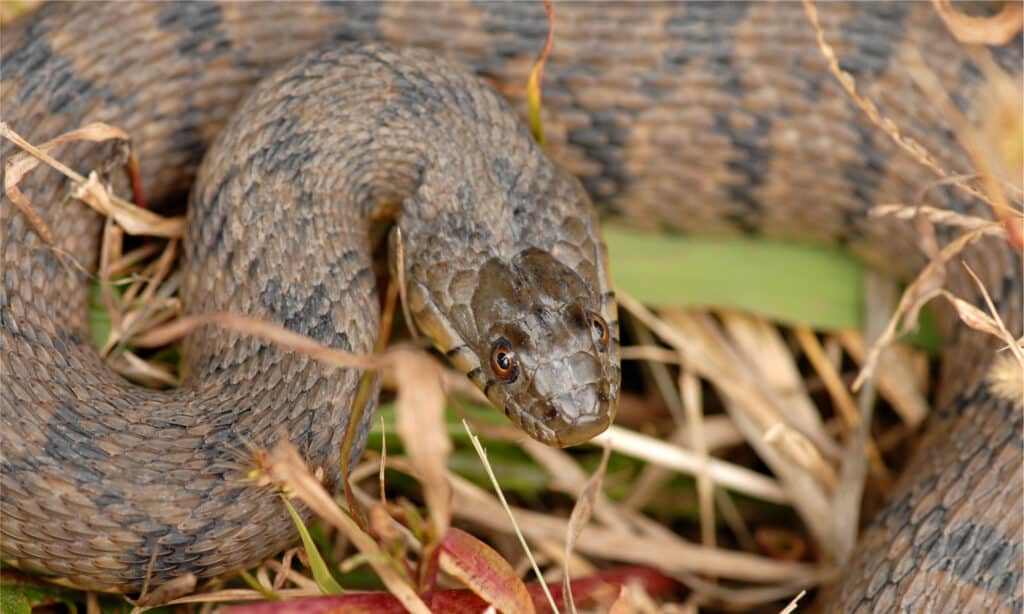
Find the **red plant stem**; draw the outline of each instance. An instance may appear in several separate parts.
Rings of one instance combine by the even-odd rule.
[[[284,601],[255,603],[235,606],[225,610],[225,614],[331,614],[372,612],[386,614],[399,614],[405,611],[396,598],[384,591],[333,596],[303,598]],[[652,568],[636,566],[623,566],[602,571],[595,575],[571,581],[576,607],[608,606],[618,597],[619,587],[628,583],[638,583],[650,597],[656,598],[677,592],[681,585],[675,580]],[[428,600],[432,611],[456,614],[477,614],[487,606],[485,601],[467,589],[438,591]],[[539,582],[529,582],[527,587],[539,614],[551,611]],[[548,583],[558,608],[563,608],[560,583]]]

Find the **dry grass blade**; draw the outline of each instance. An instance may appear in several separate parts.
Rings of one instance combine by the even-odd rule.
[[[24,153],[13,156],[5,162],[5,191],[12,201],[31,221],[38,234],[48,243],[53,243],[52,234],[35,211],[31,204],[17,186],[23,177],[42,162],[59,171],[77,184],[75,195],[103,215],[111,217],[129,234],[155,236],[169,238],[180,238],[184,235],[185,221],[183,217],[165,218],[139,207],[112,194],[99,183],[97,174],[93,173],[87,178],[79,174],[49,155],[48,151],[61,144],[78,141],[100,142],[115,139],[129,141],[129,136],[121,129],[101,123],[95,123],[60,136],[38,147],[31,144],[15,132],[4,122],[0,122],[0,134],[23,149]]]
[[[855,391],[859,389],[867,379],[875,374],[882,351],[894,342],[897,336],[910,329],[917,320],[919,312],[923,305],[935,297],[943,294],[946,277],[945,265],[953,257],[969,245],[986,234],[986,227],[981,227],[963,233],[936,253],[931,255],[931,260],[905,289],[897,307],[885,330],[876,342],[872,344],[863,362],[861,369],[851,387]]]
[[[266,599],[264,593],[251,589],[224,589],[215,591],[201,593],[175,599],[164,604],[165,606],[193,604],[214,604],[241,601],[261,601]],[[276,592],[281,599],[308,597],[313,597],[322,595],[319,589],[295,588],[297,589],[282,589]]]
[[[641,588],[631,584],[627,584],[620,587],[618,596],[609,608],[607,614],[655,614],[661,610],[656,603]]]
[[[994,336],[1001,337],[1003,329],[998,318],[988,314],[973,305],[969,302],[945,291],[943,295],[951,304],[962,322],[972,329]],[[1010,345],[1011,349],[1015,343]]]
[[[862,503],[869,465],[879,479],[880,490],[887,492],[891,487],[891,481],[870,432],[876,396],[874,380],[868,380],[858,393],[858,423],[849,430],[839,468],[839,485],[832,499],[834,560],[841,565],[850,560],[859,532]],[[865,306],[864,333],[869,340],[874,341],[882,334],[893,311],[898,291],[894,283],[873,272],[865,274]]]
[[[178,375],[166,367],[144,360],[132,352],[124,351],[108,359],[108,363],[116,371],[130,380],[155,388],[174,387],[180,385],[181,381]]]
[[[714,486],[708,472],[710,457],[704,433],[704,424],[703,407],[700,384],[696,376],[691,372],[684,370],[680,373],[679,384],[681,401],[686,413],[691,445],[701,463],[697,476],[697,489],[700,514],[701,544],[710,547],[716,547],[713,497]]]
[[[371,356],[352,353],[322,345],[304,335],[291,331],[280,325],[253,317],[226,313],[216,313],[201,315],[189,315],[137,337],[135,343],[141,347],[161,347],[178,340],[204,325],[216,325],[234,332],[259,338],[272,342],[285,349],[303,353],[313,358],[332,365],[360,369],[376,369],[387,365],[386,355]]]
[[[780,561],[755,555],[695,545],[662,528],[655,536],[609,529],[591,525],[576,543],[576,551],[602,558],[652,566],[669,574],[698,573],[726,578],[759,582],[790,582],[811,585],[831,575],[832,570],[794,562]],[[501,504],[491,495],[464,479],[453,475],[451,479],[455,497],[453,507],[456,516],[505,533],[510,533]],[[568,530],[568,522],[563,519],[517,507],[511,509],[523,533],[533,541],[554,540],[561,541]]]
[[[185,217],[166,218],[117,197],[101,184],[97,173],[93,171],[86,180],[80,183],[72,192],[73,196],[88,204],[99,213],[111,217],[129,234],[168,238],[180,238],[184,237]]]
[[[113,139],[128,140],[128,135],[120,129],[102,124],[95,124],[62,135],[38,147],[32,145],[10,128],[6,122],[0,122],[0,134],[21,148],[24,153],[10,157],[5,163],[5,175],[4,184],[5,192],[11,200],[30,220],[37,233],[48,243],[53,243],[52,234],[18,186],[23,177],[42,163],[47,164],[69,177],[76,178],[81,182],[85,182],[83,177],[48,155],[48,151],[62,144],[77,141],[85,141],[100,142]]]
[[[776,327],[761,319],[733,311],[723,311],[718,314],[729,338],[743,354],[749,357],[748,362],[757,366],[756,375],[764,381],[766,391],[774,398],[776,408],[785,408],[785,412],[779,412],[778,417],[807,437],[824,456],[831,459],[837,458],[840,449],[825,427],[821,415],[809,395],[792,351]]]
[[[817,475],[793,461],[795,451],[801,448],[786,438],[792,433],[792,429],[778,428],[762,432],[745,410],[738,407],[736,402],[727,400],[725,406],[727,411],[758,455],[779,478],[791,503],[812,536],[819,545],[824,557],[829,558],[834,550],[831,529],[832,520],[829,510],[828,497]],[[787,444],[791,450],[785,455],[779,451]]]
[[[660,398],[665,403],[676,429],[665,439],[674,445],[685,445],[689,437],[683,433],[686,423],[683,409],[668,364],[680,365],[682,358],[678,352],[657,347],[653,333],[639,322],[630,319],[631,329],[641,346],[621,348],[620,353],[620,360],[646,360],[644,366],[652,379]],[[670,469],[654,464],[647,464],[639,475],[627,500],[627,506],[633,509],[638,509],[649,502],[659,491],[663,483],[674,475]]]
[[[954,36],[962,43],[1001,46],[1009,43],[1024,26],[1024,10],[1019,2],[1006,2],[998,14],[987,17],[973,17],[957,11],[948,0],[932,0],[934,8]]]
[[[407,287],[405,276],[405,265],[404,260],[405,256],[404,243],[400,227],[395,226],[391,232],[389,239],[391,245],[389,251],[391,258],[389,262],[392,268],[393,283],[389,285],[388,296],[388,305],[394,306],[393,288],[396,288],[400,301],[406,326],[413,340],[420,338],[420,334],[409,309],[406,293]],[[382,319],[382,342],[390,333],[390,327],[383,325],[385,320],[389,322],[393,319],[389,309],[384,312],[389,314],[386,320]]]
[[[624,503],[625,507],[634,510],[642,508],[661,492],[660,487],[673,475],[674,471],[659,464],[649,463],[644,466],[638,478],[633,482],[631,490]],[[742,434],[728,416],[721,415],[703,416],[703,441],[709,452],[742,444],[745,440]],[[678,428],[662,440],[670,444],[682,448],[691,442],[690,428]],[[718,493],[724,492],[717,488],[713,488],[713,492]]]
[[[685,366],[712,382],[723,401],[727,412],[751,446],[779,478],[788,498],[823,549],[828,551],[829,527],[830,522],[825,488],[832,479],[832,470],[805,435],[785,422],[784,409],[779,400],[771,395],[762,381],[756,364],[749,363],[708,315],[675,309],[663,309],[664,321],[657,318],[645,307],[628,295],[619,292],[618,298],[621,305],[682,354]]]
[[[531,458],[545,468],[551,479],[551,488],[578,499],[588,487],[592,479],[579,465],[574,458],[563,449],[550,447],[531,439],[520,439],[520,446]],[[625,529],[629,524],[600,491],[595,496],[593,508],[594,513],[603,524],[612,528]]]
[[[611,449],[608,445],[605,445],[599,466],[578,497],[572,511],[568,522],[564,548],[563,584],[562,589],[564,602],[568,603],[571,612],[576,613],[576,607],[571,588],[571,574],[569,565],[576,542],[589,521],[599,496]]]
[[[484,466],[497,496],[500,501],[500,510],[493,510],[500,515],[504,515],[511,521],[512,527],[528,559],[548,601],[552,611],[558,613],[558,609],[536,561],[516,520],[516,516],[507,502],[487,457],[486,453],[479,440],[473,432],[467,422],[463,419],[463,425],[477,454]]]
[[[144,585],[142,593],[137,600],[125,599],[134,606],[132,614],[136,614],[152,607],[160,606],[180,597],[194,592],[198,580],[195,574],[187,573],[162,584],[152,591],[148,591],[148,586]]]
[[[291,583],[299,588],[307,590],[315,594],[321,594],[318,586],[315,581],[311,578],[299,573],[291,567],[291,561],[300,550],[297,548],[291,548],[284,553],[281,561],[273,560],[268,561],[266,565],[276,573],[273,584],[271,586],[272,590],[278,592],[283,589],[286,583]]]
[[[739,610],[762,604],[775,602],[793,595],[809,585],[805,583],[785,583],[747,588],[725,587],[691,575],[683,575],[682,580],[693,592],[699,602],[714,602],[728,604],[733,607],[729,610]]]
[[[780,611],[780,614],[791,614],[796,611],[800,600],[806,595],[806,590],[802,590],[798,595],[796,595],[784,609]]]
[[[442,386],[442,371],[440,365],[425,354],[408,351],[392,352],[395,377],[403,384],[399,387],[395,405],[397,428],[409,457],[417,469],[417,474],[420,479],[436,538],[440,540],[446,533],[450,523],[450,489],[447,479],[447,462],[452,450],[452,445],[445,426],[444,416],[446,396]]]
[[[826,358],[825,353],[817,339],[811,331],[805,327],[795,327],[795,334],[801,347],[823,382],[847,430],[854,431],[859,428],[861,421],[858,408],[835,366]],[[890,477],[879,452],[873,442],[866,441],[869,462],[875,475],[886,483],[890,482]],[[833,491],[836,484],[834,481],[831,486]]]
[[[302,460],[296,448],[283,438],[269,453],[266,473],[276,483],[287,488],[316,514],[344,533],[366,558],[388,589],[409,611],[426,614],[430,611],[413,589],[397,571],[388,564],[389,558],[369,535],[362,531],[352,518],[343,512]]]
[[[101,244],[98,276],[98,287],[110,324],[105,338],[94,339],[100,346],[100,354],[106,358],[107,364],[122,376],[141,385],[159,388],[173,387],[179,384],[177,363],[163,363],[156,360],[147,361],[129,351],[127,347],[134,335],[164,323],[181,315],[181,305],[177,295],[182,275],[175,268],[177,253],[177,241],[151,241],[127,254],[123,253],[124,231],[112,218],[107,218]],[[119,294],[114,291],[115,286],[122,287],[128,287]],[[94,336],[102,332],[103,326],[93,330]],[[156,255],[156,260],[146,261]]]
[[[109,273],[112,277],[125,275],[141,263],[147,262],[164,248],[157,242],[148,242],[122,255],[118,258],[108,263]]]
[[[882,115],[873,101],[858,92],[853,76],[840,68],[839,61],[832,46],[825,40],[824,32],[818,17],[818,13],[813,0],[803,0],[804,10],[816,34],[819,48],[827,61],[830,71],[857,106],[866,114],[870,121],[883,131],[897,145],[926,167],[943,179],[951,176],[928,151],[918,143],[900,132],[898,126],[889,118]],[[963,181],[954,181],[953,185],[968,194],[985,202],[990,202],[985,194]]]
[[[983,144],[967,119],[953,101],[951,95],[941,84],[936,76],[927,66],[919,50],[913,49],[906,60],[911,69],[910,74],[916,83],[940,109],[942,114],[951,125],[960,143],[970,158],[988,197],[981,200],[989,204],[996,218],[1002,222],[1011,244],[1018,250],[1024,249],[1024,240],[1021,233],[1021,212],[1011,207],[997,177],[996,170],[1002,166],[994,153],[994,148]],[[1007,76],[1000,72],[990,76],[992,96],[985,110],[987,115],[996,115],[992,111],[1002,106],[1019,109],[1022,93],[1019,86],[1015,86]],[[1012,170],[1014,178],[1020,178],[1020,167]]]
[[[549,27],[544,46],[528,77],[527,89],[528,109],[531,125],[538,143],[543,146],[545,141],[542,122],[540,117],[541,107],[541,87],[544,67],[553,47],[555,18],[552,0],[544,0],[544,6],[547,14]]]
[[[786,425],[780,409],[760,384],[757,370],[747,365],[706,316],[694,316],[682,310],[665,311],[673,317],[671,323],[655,317],[646,307],[621,291],[618,295],[620,305],[681,353],[688,368],[711,381],[728,401],[726,405],[734,422],[744,434],[749,444],[753,446],[785,484],[788,500],[796,506],[809,524],[817,527],[816,535],[826,535],[827,513],[824,499],[816,475],[827,475],[827,467],[805,436]],[[770,429],[777,435],[773,443],[766,442],[765,435]],[[714,473],[716,461],[712,461],[711,469]],[[745,414],[739,417],[734,411]]]
[[[902,345],[892,345],[879,357],[879,368],[876,374],[879,389],[905,424],[911,428],[916,428],[922,424],[930,411],[930,407],[927,400],[927,379],[923,374],[927,369],[927,355]],[[863,364],[866,350],[863,335],[852,331],[840,331],[837,336],[843,347],[858,363]]]
[[[1014,338],[1003,322],[987,290],[975,272],[966,262],[962,264],[975,283],[989,310],[987,315],[972,304],[948,293],[944,293],[946,297],[952,303],[962,321],[972,328],[987,333],[1003,340],[1020,365],[1024,370],[1024,349],[1021,348],[1020,341]]]
[[[638,345],[634,346],[625,346],[620,349],[620,358],[624,361],[628,360],[652,362],[670,364],[677,364],[681,361],[679,355],[671,350],[655,346],[647,345]]]
[[[1006,228],[997,222],[974,216],[962,214],[952,210],[942,209],[926,205],[914,206],[892,203],[874,206],[867,214],[871,217],[894,217],[898,219],[911,220],[922,217],[933,224],[962,228],[967,230],[984,229],[987,236],[1007,238]]]
[[[99,272],[99,284],[104,305],[111,319],[111,334],[104,347],[101,351],[101,355],[107,356],[110,347],[114,344],[122,325],[122,317],[121,310],[114,300],[109,263],[121,257],[123,244],[123,231],[108,217],[104,226],[101,248]]]
[[[592,445],[604,445],[608,439],[613,450],[621,454],[646,461],[690,475],[697,475],[702,465],[701,459],[692,451],[663,441],[657,438],[638,433],[613,425],[606,431],[589,442]],[[752,497],[776,503],[786,504],[791,502],[789,496],[776,481],[760,473],[719,459],[709,458],[707,464],[707,475],[718,485]]]

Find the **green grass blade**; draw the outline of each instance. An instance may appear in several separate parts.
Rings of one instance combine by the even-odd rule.
[[[243,581],[251,588],[262,594],[267,600],[272,601],[280,600],[280,596],[272,590],[266,588],[254,577],[247,571],[243,570],[239,574]]]
[[[329,595],[336,595],[344,593],[344,589],[337,583],[318,550],[308,530],[297,512],[289,501],[281,496],[298,529],[309,560],[310,566],[314,579],[324,594]]]

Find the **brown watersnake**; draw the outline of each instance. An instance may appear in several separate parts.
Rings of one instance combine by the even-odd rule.
[[[255,341],[207,330],[189,340],[191,378],[181,390],[145,391],[114,377],[91,348],[85,325],[86,277],[62,262],[68,256],[93,271],[101,219],[77,204],[66,203],[67,183],[41,169],[26,180],[25,191],[55,235],[57,247],[44,246],[6,197],[3,202],[2,368],[2,556],[88,586],[138,591],[154,551],[153,586],[191,570],[206,577],[257,562],[294,540],[291,523],[267,493],[242,482],[237,450],[269,443],[282,424],[313,466],[332,468],[356,375],[333,372]],[[681,232],[742,233],[844,245],[871,265],[906,280],[924,264],[911,223],[866,216],[877,202],[919,202],[985,216],[986,209],[936,178],[868,121],[832,79],[799,4],[558,5],[555,51],[545,70],[544,116],[549,155],[576,176],[603,213],[642,225]],[[241,156],[208,163],[213,181],[195,193],[208,221],[189,232],[189,311],[250,311],[340,347],[369,350],[377,319],[365,243],[350,226],[364,227],[367,202],[427,199],[431,242],[408,235],[410,278],[442,296],[468,296],[479,280],[493,292],[522,292],[503,277],[508,260],[460,278],[453,271],[483,253],[520,253],[524,245],[496,244],[534,232],[572,268],[585,262],[592,229],[586,216],[559,218],[559,204],[575,199],[574,182],[546,160],[486,90],[442,65],[395,66],[386,48],[368,48],[348,56],[353,74],[373,75],[368,113],[300,101],[315,79],[296,78],[267,95],[323,117],[353,120],[358,129],[285,112],[261,131],[246,131],[243,116],[224,151]],[[203,155],[247,90],[262,76],[319,42],[377,41],[438,51],[507,89],[515,110],[524,108],[518,90],[548,30],[540,4],[405,5],[135,4],[50,5],[3,29],[3,120],[37,143],[98,119],[126,128],[139,152],[148,197],[159,203],[188,191]],[[835,609],[1017,611],[1021,608],[1021,407],[995,397],[984,377],[998,344],[945,318],[946,346],[935,410],[926,438],[887,507],[866,532],[836,591]],[[926,4],[822,5],[824,33],[857,83],[905,133],[924,145],[952,173],[971,168],[947,123],[911,80],[904,60],[914,48],[968,116],[984,112],[982,73]],[[1020,257],[1000,240],[983,240],[965,251],[1015,336],[1021,329]],[[480,338],[452,350],[453,360],[485,369],[494,341]],[[100,147],[76,145],[59,149],[60,158],[86,171],[104,157]],[[439,319],[473,331],[494,325],[454,304]],[[349,197],[337,218],[319,215],[325,188]],[[1020,40],[995,54],[1020,82]],[[951,271],[950,289],[977,301],[977,292],[961,270]],[[515,265],[526,271],[551,257],[528,251]],[[227,217],[225,204],[240,196],[259,202]],[[318,131],[334,138],[340,152],[318,146]],[[531,299],[552,285],[540,269]],[[404,123],[427,110],[424,129]],[[360,89],[340,87],[342,99],[358,98]],[[589,321],[586,308],[560,317]],[[345,176],[315,173],[341,165]],[[585,274],[601,278],[599,258]],[[590,301],[604,290],[584,288]],[[352,234],[341,244],[324,238]]]

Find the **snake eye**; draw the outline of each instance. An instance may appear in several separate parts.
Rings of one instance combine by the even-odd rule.
[[[608,347],[610,340],[610,332],[605,320],[595,313],[592,312],[588,312],[591,328],[596,341],[604,348]]]
[[[504,383],[511,383],[518,377],[518,359],[516,355],[508,341],[504,339],[499,339],[492,348],[491,355],[491,367],[495,375]]]

